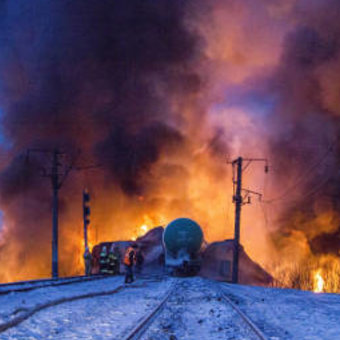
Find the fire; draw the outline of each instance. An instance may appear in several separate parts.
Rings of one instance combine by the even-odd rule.
[[[314,277],[314,281],[313,290],[315,293],[319,293],[323,292],[324,288],[324,280],[321,274],[321,269],[319,269],[315,272]]]
[[[155,226],[160,225],[164,225],[165,221],[164,217],[160,216],[152,216],[152,217],[147,214],[143,214],[143,223],[137,228],[135,230],[131,238],[132,241],[136,241],[136,239],[143,236],[144,235],[151,229]]]
[[[151,228],[148,225],[144,224],[140,226],[132,237],[131,236],[132,241],[136,241],[136,239],[142,236],[147,233],[147,231]]]
[[[338,125],[333,126],[338,110],[338,80],[334,58],[322,59],[312,58],[299,43],[302,36],[323,39],[330,35],[311,18],[322,13],[323,21],[331,23],[333,11],[324,9],[318,13],[319,6],[305,6],[309,30],[299,23],[300,14],[291,6],[281,5],[294,1],[260,2],[255,9],[252,1],[207,2],[208,6],[183,6],[184,14],[171,6],[146,5],[141,14],[141,38],[156,50],[136,53],[135,33],[125,29],[123,35],[114,29],[116,20],[111,20],[102,25],[92,25],[93,15],[85,15],[76,32],[86,32],[91,27],[91,34],[65,36],[53,27],[61,46],[73,46],[67,55],[70,60],[78,60],[83,46],[96,48],[106,41],[112,42],[112,52],[121,46],[127,47],[116,58],[96,59],[96,51],[73,71],[67,59],[56,60],[60,68],[43,67],[45,74],[35,74],[40,65],[51,64],[45,53],[37,53],[30,67],[21,67],[20,60],[27,60],[24,51],[30,51],[31,34],[25,34],[31,11],[8,11],[5,23],[17,20],[13,40],[23,55],[12,59],[5,45],[0,65],[5,72],[4,85],[0,87],[1,113],[8,142],[0,159],[1,172],[0,209],[4,216],[4,226],[0,228],[0,255],[10,261],[0,268],[0,281],[48,276],[50,272],[51,194],[49,184],[35,178],[37,166],[50,167],[48,159],[22,159],[18,152],[24,147],[50,148],[56,143],[83,152],[79,165],[101,164],[102,171],[76,171],[60,193],[64,209],[60,210],[59,249],[61,269],[70,276],[82,268],[84,248],[80,199],[84,186],[91,188],[96,195],[91,201],[91,223],[88,231],[93,243],[140,238],[154,226],[163,225],[177,217],[186,216],[198,221],[204,230],[205,241],[212,242],[233,237],[234,207],[231,201],[232,193],[231,168],[222,160],[226,157],[268,157],[274,171],[267,177],[260,168],[250,166],[244,174],[245,187],[263,193],[266,203],[253,202],[242,211],[241,242],[250,257],[263,266],[269,267],[278,258],[282,285],[317,291],[340,291],[340,257],[305,266],[303,262],[334,248],[334,255],[338,249],[335,236],[329,249],[324,249],[324,237],[337,232],[340,218],[330,181],[314,186],[313,177],[324,175],[326,179],[338,178],[338,153],[324,150],[326,142],[336,136]],[[40,109],[59,100],[54,82],[44,82],[57,76],[69,76],[76,95],[72,101],[62,100],[55,120],[48,110]],[[167,44],[154,33],[167,28],[171,44]],[[129,4],[124,11],[127,15],[119,18],[127,28],[132,15]],[[45,32],[45,22],[37,10],[37,32]],[[309,68],[298,61],[301,53],[303,58],[320,64]],[[39,39],[42,52],[56,46],[43,45],[55,39]],[[100,12],[111,8],[101,5],[92,12],[103,20]],[[40,78],[32,88],[23,80]],[[66,28],[74,24],[59,16]],[[313,112],[307,120],[300,112]],[[299,208],[306,195],[309,201]],[[169,20],[149,20],[154,16]],[[317,134],[309,126],[319,126]],[[69,93],[67,85],[60,93]],[[319,100],[307,100],[311,94]],[[63,58],[66,53],[57,53],[58,58]],[[28,122],[27,127],[14,122]],[[76,13],[78,2],[72,2]],[[65,158],[74,158],[72,152]]]

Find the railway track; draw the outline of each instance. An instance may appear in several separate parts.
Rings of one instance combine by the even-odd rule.
[[[165,334],[160,334],[162,327],[155,327],[156,331],[155,333],[150,332],[150,328],[156,323],[160,317],[167,309],[167,305],[177,290],[182,288],[181,285],[176,282],[163,297],[156,306],[139,321],[137,325],[124,336],[121,340],[153,339],[163,339],[165,338]],[[235,312],[241,318],[244,328],[249,328],[247,339],[268,340],[268,339],[258,327],[250,320],[248,316],[239,309],[220,288],[215,288],[216,292],[217,300],[221,301]],[[183,334],[177,335],[177,330],[172,333],[167,333],[166,338],[175,339],[182,338]],[[199,338],[196,336],[192,337],[189,335],[184,335],[191,339]],[[183,301],[180,297],[179,302],[174,304],[180,305]],[[203,322],[203,318],[197,322],[199,323]],[[231,335],[230,339],[235,339],[235,337]],[[180,306],[182,313],[185,313],[181,307]],[[206,315],[206,317],[213,317],[210,315]],[[200,338],[206,339],[204,335]],[[223,337],[223,339],[227,339],[230,337]],[[157,332],[159,333],[157,338]]]
[[[153,283],[163,281],[165,277],[155,276],[140,277],[133,285],[120,284],[116,281],[116,286],[108,289],[109,285],[105,283],[101,286],[107,289],[98,291],[84,292],[75,296],[62,297],[54,300],[41,303],[33,308],[22,311],[8,322],[0,324],[0,334],[11,328],[17,332],[17,326],[37,313],[54,306],[65,304],[56,310],[53,308],[45,313],[44,320],[54,323],[53,319],[58,315],[64,315],[65,309],[80,308],[81,305],[69,305],[64,303],[84,299],[112,295],[123,292],[116,297],[103,300],[92,300],[91,306],[96,306],[106,301],[107,306],[114,304],[112,315],[117,319],[106,318],[101,321],[103,326],[111,324],[110,334],[116,334],[114,338],[123,340],[170,339],[178,339],[182,338],[189,339],[233,339],[242,338],[252,340],[269,340],[264,333],[251,321],[247,315],[238,308],[228,296],[221,286],[211,281],[196,278],[192,279],[173,279],[163,286],[164,290],[152,291],[158,286]],[[132,320],[121,318],[119,310],[125,311],[122,315],[126,315],[126,303],[130,305],[129,309],[136,313]],[[84,326],[76,326],[77,333]],[[84,332],[85,336],[78,336],[85,339],[88,333]],[[138,304],[138,308],[131,307],[136,303]],[[126,322],[131,325],[126,327]],[[30,327],[28,322],[25,327]],[[137,289],[139,293],[135,296]],[[147,307],[148,312],[144,313]]]
[[[221,288],[218,288],[219,294],[220,292],[221,297],[225,302],[226,303],[231,306],[234,310],[240,317],[248,327],[249,327],[259,340],[269,340],[267,337],[251,319],[235,304]]]
[[[9,329],[17,326],[21,323],[40,311],[47,308],[59,305],[63,303],[70,302],[83,299],[98,297],[98,296],[111,295],[118,292],[125,287],[121,285],[111,290],[94,293],[88,293],[80,295],[62,298],[54,300],[39,304],[39,305],[29,309],[23,309],[20,314],[9,321],[2,324],[0,324],[0,333],[1,333]]]
[[[85,282],[104,279],[111,276],[95,275],[97,276],[76,276],[64,278],[54,279],[43,279],[26,281],[22,281],[10,283],[0,284],[0,295],[4,295],[17,292],[24,292],[42,288],[49,287],[71,284],[81,282]]]
[[[127,288],[142,287],[148,283],[161,281],[163,277],[152,275],[150,276],[146,276],[135,284],[133,285],[127,285],[123,283],[118,284],[110,289],[94,290],[75,295],[54,298],[54,299],[39,303],[30,308],[21,307],[16,310],[12,313],[12,317],[8,321],[0,323],[0,334],[10,329],[20,325],[22,322],[30,318],[39,312],[48,308],[75,301],[80,300],[111,295],[113,295]],[[108,277],[97,277],[97,279],[110,278]],[[73,281],[68,283],[78,283],[79,280]],[[46,285],[42,287],[49,287],[52,285]],[[80,282],[86,282],[90,280],[84,280]]]
[[[176,288],[177,287],[176,280],[164,296],[154,308],[147,314],[126,336],[121,339],[124,340],[138,340],[143,335],[150,325],[157,317],[162,311],[171,295]]]

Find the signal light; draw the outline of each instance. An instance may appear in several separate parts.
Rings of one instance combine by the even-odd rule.
[[[85,203],[90,201],[90,196],[87,190],[85,189],[83,193],[83,202]]]
[[[90,196],[87,190],[85,189],[83,193],[83,206],[84,224],[88,225],[90,222],[89,217],[91,212],[90,210],[90,206],[88,204],[90,201]]]
[[[90,207],[88,206],[84,206],[84,214],[85,216],[89,216],[90,214]]]

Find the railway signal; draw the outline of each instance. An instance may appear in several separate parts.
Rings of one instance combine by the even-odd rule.
[[[83,213],[84,231],[84,238],[85,252],[88,247],[88,243],[87,230],[88,226],[90,223],[90,218],[89,220],[90,214],[90,208],[89,204],[90,200],[90,195],[87,189],[84,189],[83,194]]]

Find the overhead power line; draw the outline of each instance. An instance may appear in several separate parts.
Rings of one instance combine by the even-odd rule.
[[[315,169],[319,167],[327,158],[332,151],[333,151],[335,144],[337,140],[335,140],[327,149],[325,153],[313,164],[297,178],[295,182],[291,185],[282,193],[278,196],[267,200],[262,200],[261,202],[266,204],[273,203],[278,201],[285,200],[286,197],[291,194],[291,191],[294,190],[295,192],[296,187],[310,178],[310,175],[312,175]]]

